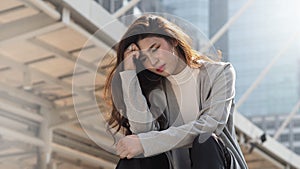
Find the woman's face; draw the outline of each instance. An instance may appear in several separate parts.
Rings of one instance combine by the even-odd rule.
[[[179,73],[185,66],[184,67],[184,62],[179,58],[174,46],[163,38],[157,37],[148,37],[138,41],[138,47],[139,45],[141,51],[141,55],[139,56],[139,60],[141,61],[145,68],[151,71],[152,72],[166,77],[167,76]]]

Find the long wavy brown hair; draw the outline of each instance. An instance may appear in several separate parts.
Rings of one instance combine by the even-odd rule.
[[[170,22],[166,19],[162,17],[150,14],[142,16],[137,19],[131,24],[126,32],[117,46],[117,54],[116,61],[114,67],[108,76],[105,87],[105,97],[108,98],[110,103],[112,107],[112,111],[108,119],[108,123],[111,128],[116,128],[116,132],[122,130],[125,135],[132,134],[130,130],[130,126],[127,118],[122,114],[121,110],[125,110],[124,105],[116,105],[113,100],[112,93],[114,94],[114,97],[122,100],[121,84],[116,84],[120,86],[113,89],[119,91],[112,91],[112,85],[116,85],[115,83],[113,84],[114,79],[118,79],[114,82],[120,83],[120,78],[119,73],[124,69],[122,64],[124,59],[124,53],[128,46],[133,43],[137,44],[138,41],[143,39],[147,37],[160,37],[165,39],[168,43],[173,44],[174,42],[178,43],[175,49],[179,55],[183,57],[182,59],[192,68],[198,68],[202,65],[197,60],[204,60],[212,62],[212,60],[205,56],[201,55],[196,51],[192,49],[191,44],[191,40],[189,36],[185,33],[176,25]],[[136,60],[137,68],[137,76],[141,86],[142,92],[146,99],[149,107],[151,104],[148,99],[148,95],[150,91],[159,86],[163,82],[164,78],[143,68],[143,65]],[[166,121],[160,118],[157,119],[159,126],[166,126]],[[156,80],[148,80],[150,79],[158,79]]]

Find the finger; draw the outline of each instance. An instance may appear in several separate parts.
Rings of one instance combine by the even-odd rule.
[[[126,158],[128,155],[129,154],[125,151],[123,151],[119,156],[121,159]]]
[[[116,152],[117,155],[119,155],[124,151],[121,149],[117,149]]]
[[[124,57],[128,56],[128,54],[129,54],[133,51],[127,50],[125,50],[124,55]]]
[[[133,51],[137,51],[141,49],[134,43],[131,44],[132,50]]]
[[[126,137],[121,138],[118,142],[117,141],[116,148],[120,147],[124,145],[124,140],[122,140]]]
[[[126,56],[134,52],[134,50],[132,50],[126,49],[124,53],[125,57]]]
[[[127,47],[126,51],[132,51],[133,49],[133,44],[131,44]]]
[[[135,44],[133,44],[132,46],[133,48],[135,60],[136,58],[137,60],[140,54],[140,50],[139,46],[138,46]]]
[[[128,158],[126,159],[130,159],[133,158],[133,155],[129,153],[126,157]]]
[[[129,53],[133,51],[139,51],[140,50],[138,46],[134,43],[133,43],[127,47],[125,51],[125,53]]]
[[[123,152],[127,152],[127,149],[123,148],[121,148],[116,151],[117,155],[119,155],[123,153]]]
[[[129,58],[133,57],[137,59],[139,55],[139,51],[129,51],[131,52],[127,51],[124,53],[124,58]]]
[[[116,151],[118,155],[122,152],[124,148],[122,148],[123,146],[123,144],[121,140],[117,143],[116,147]]]
[[[134,50],[133,49],[132,45],[130,45],[125,49],[124,53],[124,57],[125,57],[130,53]]]
[[[122,146],[121,146],[119,147],[118,147],[116,151],[117,155],[121,155],[122,153],[127,151],[126,147]]]
[[[135,59],[139,59],[138,58],[140,54],[139,51],[134,51],[133,50],[132,55]]]
[[[117,155],[119,155],[123,152],[127,150],[126,149],[124,146],[119,146],[121,147],[118,147],[116,151]]]
[[[138,50],[138,47],[133,43],[131,44],[126,48],[125,52],[128,52],[126,53],[133,51]]]

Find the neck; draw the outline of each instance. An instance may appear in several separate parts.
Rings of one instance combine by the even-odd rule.
[[[174,70],[173,75],[175,75],[179,73],[183,70],[184,70],[184,69],[187,65],[183,59],[181,58],[185,58],[177,52],[176,51],[175,55],[178,56],[178,60],[175,71]]]

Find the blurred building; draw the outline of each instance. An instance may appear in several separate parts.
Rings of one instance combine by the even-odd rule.
[[[286,2],[278,0],[272,1],[255,1],[229,29],[229,60],[235,66],[237,74],[236,91],[237,102],[253,83],[264,69],[271,63],[274,58],[278,58],[274,63],[270,70],[241,106],[237,110],[247,116],[285,114],[290,112],[299,99],[299,95],[297,94],[299,83],[299,78],[297,61],[299,58],[300,51],[299,46],[300,42],[299,37],[296,36],[296,32],[300,30],[299,25],[296,21],[300,20],[300,15],[298,11],[299,3],[297,0]],[[247,1],[237,1],[229,0],[229,16],[233,16]]]
[[[94,0],[98,3],[109,12],[112,13],[116,11],[122,7],[123,5],[123,0]]]
[[[209,6],[210,4],[208,0],[191,0],[187,1],[177,0],[170,1],[166,0],[161,1],[168,13],[175,15],[184,19],[190,22],[199,28],[204,34],[209,35]]]

